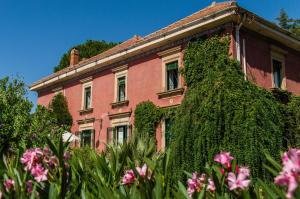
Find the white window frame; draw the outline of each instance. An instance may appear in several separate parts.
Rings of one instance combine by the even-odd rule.
[[[81,110],[86,110],[85,107],[85,89],[89,87],[91,88],[91,96],[90,96],[91,98],[89,110],[90,109],[93,107],[93,86],[92,81],[87,81],[89,82],[84,82],[82,85],[82,97]]]
[[[115,128],[119,126],[127,126],[127,141],[130,140],[131,136],[132,131],[131,133],[130,130],[130,117],[122,117],[124,118],[112,119],[111,121],[111,125],[109,125],[113,128]]]
[[[125,99],[124,101],[128,100],[128,69],[118,72],[115,73],[115,79],[114,94],[114,102],[119,102],[118,99],[118,79],[124,77],[125,77]]]
[[[276,88],[274,80],[274,71],[273,60],[275,60],[281,62],[282,66],[282,72],[281,70],[282,80],[281,87],[280,89],[286,90],[287,88],[286,82],[285,65],[285,58],[284,54],[278,52],[272,51],[271,54],[271,76],[272,84],[272,88]]]
[[[82,131],[86,130],[90,130],[92,131],[91,136],[91,141],[90,145],[92,149],[93,148],[96,146],[94,146],[95,140],[95,132],[94,123],[85,123],[87,124],[83,124],[79,125],[79,140],[80,138],[79,146],[82,147],[81,144],[81,135]]]
[[[175,47],[162,52],[159,52],[158,55],[161,56],[162,64],[162,90],[163,92],[168,91],[167,88],[167,64],[173,62],[177,61],[178,63],[178,89],[182,88],[182,83],[181,76],[179,72],[180,69],[182,65],[182,61],[181,57],[182,57],[181,47],[179,46],[177,47]]]

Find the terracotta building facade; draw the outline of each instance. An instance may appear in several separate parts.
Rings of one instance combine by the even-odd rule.
[[[177,106],[181,103],[186,89],[184,81],[179,72],[180,68],[184,66],[183,57],[185,48],[189,41],[207,37],[216,34],[228,35],[231,39],[229,55],[241,62],[241,69],[245,75],[245,81],[251,81],[260,86],[268,89],[279,88],[289,91],[300,96],[300,40],[274,24],[240,7],[234,2],[225,2],[223,3],[215,3],[183,19],[144,37],[136,36],[103,53],[91,58],[79,62],[78,56],[79,52],[74,48],[71,53],[70,66],[32,84],[29,89],[38,92],[38,104],[47,106],[53,97],[60,92],[66,97],[70,112],[73,118],[73,125],[71,131],[80,137],[80,146],[87,145],[103,151],[106,143],[111,142],[122,143],[129,139],[133,127],[135,106],[141,102],[149,100],[160,107],[170,107]],[[162,120],[157,129],[156,135],[158,148],[162,149],[166,148],[170,124],[167,118]]]

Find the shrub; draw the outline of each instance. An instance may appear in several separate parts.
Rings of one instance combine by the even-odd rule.
[[[155,105],[150,101],[144,101],[146,102],[142,102],[137,105],[134,114],[134,124],[135,128],[138,133],[137,137],[155,137],[156,128],[162,116],[162,111]]]

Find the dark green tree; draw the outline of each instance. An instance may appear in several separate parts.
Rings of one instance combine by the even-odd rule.
[[[149,101],[144,101],[146,102],[142,102],[137,105],[134,114],[134,124],[136,131],[138,137],[155,137],[155,134],[156,128],[161,118],[162,114],[162,112],[159,107],[156,106],[153,102]]]
[[[229,39],[227,38],[213,37],[204,41],[190,43],[184,57],[185,68],[182,72],[188,86],[188,89],[184,99],[177,111],[173,130],[175,137],[172,147],[172,156],[171,156],[173,172],[175,177],[181,177],[183,169],[190,172],[202,170],[206,162],[212,162],[214,156],[221,151],[230,151],[236,158],[239,162],[244,163],[250,167],[252,171],[252,176],[257,177],[266,177],[266,172],[262,165],[267,162],[264,155],[265,151],[279,158],[278,155],[283,146],[282,142],[283,138],[283,124],[279,104],[274,98],[271,92],[258,87],[248,81],[244,81],[243,74],[240,68],[240,64],[228,57]]]
[[[54,68],[54,72],[56,72],[60,70],[69,66],[70,62],[70,53],[73,48],[77,48],[75,49],[79,50],[79,60],[81,60],[85,58],[89,58],[96,55],[101,53],[113,47],[119,43],[117,43],[102,41],[88,40],[84,43],[79,45],[77,45],[69,49],[62,57],[59,63],[59,65]]]
[[[0,152],[1,148],[5,153],[9,150],[14,150],[21,146],[25,146],[25,135],[28,131],[30,126],[30,112],[32,107],[32,103],[26,98],[26,91],[24,82],[18,79],[11,80],[7,77],[0,79]]]
[[[60,93],[59,93],[53,98],[49,105],[49,109],[51,112],[56,121],[57,125],[65,129],[65,130],[69,130],[72,125],[73,121],[72,117],[69,111],[68,106],[67,99]]]
[[[286,13],[284,9],[281,9],[279,15],[276,19],[278,21],[278,25],[282,28],[287,30],[291,32],[295,35],[299,37],[300,37],[300,19],[297,19],[289,18],[288,14]]]

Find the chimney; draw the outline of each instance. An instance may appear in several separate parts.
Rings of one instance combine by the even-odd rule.
[[[79,51],[77,49],[73,48],[71,51],[70,56],[70,66],[73,66],[79,63]]]

